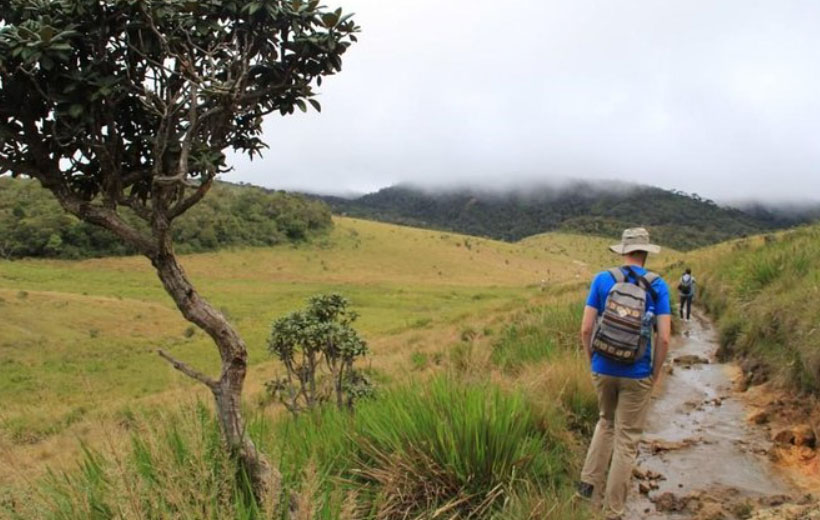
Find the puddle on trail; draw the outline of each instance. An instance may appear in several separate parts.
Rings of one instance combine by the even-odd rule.
[[[700,316],[693,316],[693,320],[685,324],[683,341],[670,351],[670,360],[687,356],[693,365],[672,363],[673,373],[663,375],[662,386],[653,398],[637,463],[636,476],[633,481],[626,519],[698,518],[697,508],[702,518],[703,505],[748,499],[757,502],[763,497],[798,494],[767,458],[770,442],[763,433],[749,424],[746,418],[748,411],[732,392],[731,366],[715,362],[714,354],[716,350],[715,334],[707,320]],[[700,496],[696,503],[687,503],[686,496]],[[660,512],[652,500],[664,502]],[[642,484],[644,494],[638,490]],[[648,469],[650,478],[645,478]]]

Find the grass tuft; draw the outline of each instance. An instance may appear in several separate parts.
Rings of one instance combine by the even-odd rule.
[[[514,492],[525,485],[536,485],[552,491],[567,483],[570,452],[563,440],[545,431],[532,406],[521,393],[507,393],[492,385],[459,382],[453,378],[438,377],[425,384],[412,384],[394,389],[375,400],[361,404],[354,417],[330,408],[308,417],[292,419],[282,426],[279,434],[283,473],[287,486],[297,488],[303,484],[300,469],[310,460],[316,461],[319,475],[324,475],[324,490],[317,501],[326,503],[337,485],[356,487],[359,507],[378,518],[413,517],[438,513],[447,517],[458,515],[481,517],[501,509]]]

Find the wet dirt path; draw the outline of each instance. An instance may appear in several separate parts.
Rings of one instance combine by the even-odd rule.
[[[715,362],[716,334],[708,320],[699,314],[684,324],[683,339],[670,353],[671,373],[665,373],[653,399],[634,475],[626,520],[673,518],[719,519],[750,518],[754,510],[783,501],[783,495],[796,496],[801,493],[770,463],[767,454],[772,446],[764,432],[747,422],[748,410],[732,391],[733,366]]]

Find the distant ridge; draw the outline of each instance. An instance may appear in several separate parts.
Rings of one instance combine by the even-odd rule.
[[[698,196],[654,187],[611,182],[607,183],[576,181],[558,187],[542,186],[494,191],[487,189],[457,188],[434,190],[405,185],[396,185],[356,198],[325,196],[317,197],[327,202],[335,213],[393,223],[451,231],[510,241],[515,241],[535,234],[557,230],[617,238],[624,227],[648,226],[659,243],[682,250],[697,248],[733,238],[793,226],[810,220],[809,214],[790,214],[772,211],[761,205],[756,205],[748,212],[735,208],[722,206]]]

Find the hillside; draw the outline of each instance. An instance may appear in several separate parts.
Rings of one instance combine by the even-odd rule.
[[[247,185],[238,185],[221,182],[215,185],[207,197],[175,222],[174,237],[178,251],[184,253],[208,251],[225,247],[266,246],[289,242],[297,242],[326,231],[332,226],[329,208],[322,202],[295,195],[267,190]],[[80,221],[62,210],[52,196],[35,181],[0,176],[0,258],[44,257],[69,259],[133,254],[134,252],[106,230]],[[144,223],[134,216],[124,213],[125,218],[137,227],[144,227]]]
[[[617,238],[625,227],[648,226],[659,243],[678,249],[685,250],[792,225],[808,218],[802,214],[796,215],[769,212],[763,206],[755,206],[753,214],[722,206],[698,197],[652,187],[602,183],[576,182],[561,188],[543,187],[495,192],[467,189],[432,191],[406,186],[394,186],[354,199],[322,197],[336,213],[357,217],[430,228],[446,230],[510,241],[545,232],[557,230]]]
[[[330,234],[309,243],[186,255],[181,259],[186,271],[207,298],[228,314],[248,342],[252,363],[268,366],[265,342],[272,319],[300,306],[309,295],[338,290],[352,299],[355,310],[361,314],[360,327],[375,349],[374,366],[390,371],[408,361],[411,353],[443,350],[476,316],[490,317],[501,310],[520,308],[545,288],[573,284],[612,262],[602,238],[555,234],[545,235],[519,244],[338,217]],[[208,371],[219,366],[211,341],[182,319],[159,283],[149,263],[140,257],[112,257],[77,261],[34,259],[0,262],[0,351],[4,377],[0,378],[0,401],[4,402],[0,438],[34,452],[51,451],[50,439],[99,409],[117,409],[134,399],[156,396],[172,388],[189,388],[190,382],[158,360],[153,349],[162,347]],[[270,368],[249,374],[250,385],[259,390]]]
[[[735,357],[746,360],[743,364],[747,380],[754,384],[770,379],[785,387],[820,395],[820,335],[818,331],[820,271],[820,225],[814,225],[776,234],[771,234],[722,244],[694,253],[690,260],[702,279],[702,302],[718,322],[722,352],[725,357]]]

